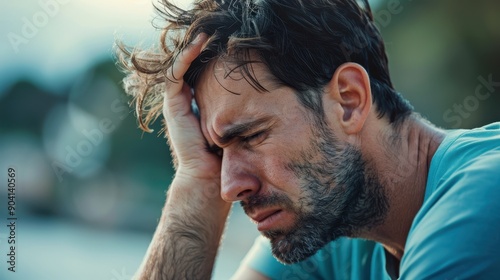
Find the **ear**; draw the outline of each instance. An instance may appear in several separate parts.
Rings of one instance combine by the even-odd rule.
[[[358,64],[349,62],[343,64],[337,68],[331,80],[327,85],[325,89],[328,98],[337,103],[335,114],[336,120],[347,135],[357,134],[361,131],[367,118],[372,105],[372,100],[369,76],[364,68]]]

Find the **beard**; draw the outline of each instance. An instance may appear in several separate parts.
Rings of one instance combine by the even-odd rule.
[[[258,208],[279,205],[283,210],[292,212],[296,215],[295,223],[291,227],[265,231],[261,233],[271,241],[273,255],[282,263],[289,264],[301,261],[311,256],[328,243],[342,236],[354,237],[382,223],[388,210],[388,201],[383,188],[374,172],[368,169],[360,151],[351,145],[346,144],[342,147],[335,138],[332,132],[324,125],[313,127],[313,137],[310,141],[311,145],[300,153],[300,159],[292,161],[285,167],[296,175],[301,185],[301,191],[299,200],[295,205],[288,196],[280,193],[272,193],[267,195],[257,194],[240,203],[247,214]]]

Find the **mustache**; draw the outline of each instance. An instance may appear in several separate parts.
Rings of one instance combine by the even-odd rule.
[[[293,204],[289,197],[283,194],[272,193],[267,195],[261,194],[255,194],[251,196],[245,201],[240,201],[240,204],[246,214],[253,213],[256,209],[269,207],[272,206],[280,206],[289,209],[293,209]]]

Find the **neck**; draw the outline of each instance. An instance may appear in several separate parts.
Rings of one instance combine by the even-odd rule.
[[[364,148],[370,156],[371,165],[385,189],[390,206],[384,223],[372,229],[362,237],[374,240],[383,244],[387,251],[400,260],[403,256],[407,237],[414,218],[421,207],[423,202],[431,159],[446,134],[417,115],[412,115],[396,129],[392,126],[382,129],[378,136],[373,139]]]

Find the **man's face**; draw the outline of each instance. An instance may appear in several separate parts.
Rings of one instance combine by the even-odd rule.
[[[271,92],[259,93],[236,71],[227,77],[228,68],[218,63],[214,68],[208,68],[201,77],[195,91],[201,114],[201,127],[209,145],[221,147],[222,162],[221,177],[221,197],[228,201],[240,201],[245,212],[257,225],[259,231],[271,240],[273,254],[283,263],[294,263],[309,257],[330,241],[342,236],[356,236],[383,222],[388,206],[383,189],[375,175],[368,170],[360,152],[357,148],[339,140],[328,124],[300,104],[293,89],[273,83],[266,68],[260,64],[253,64],[255,78]]]

